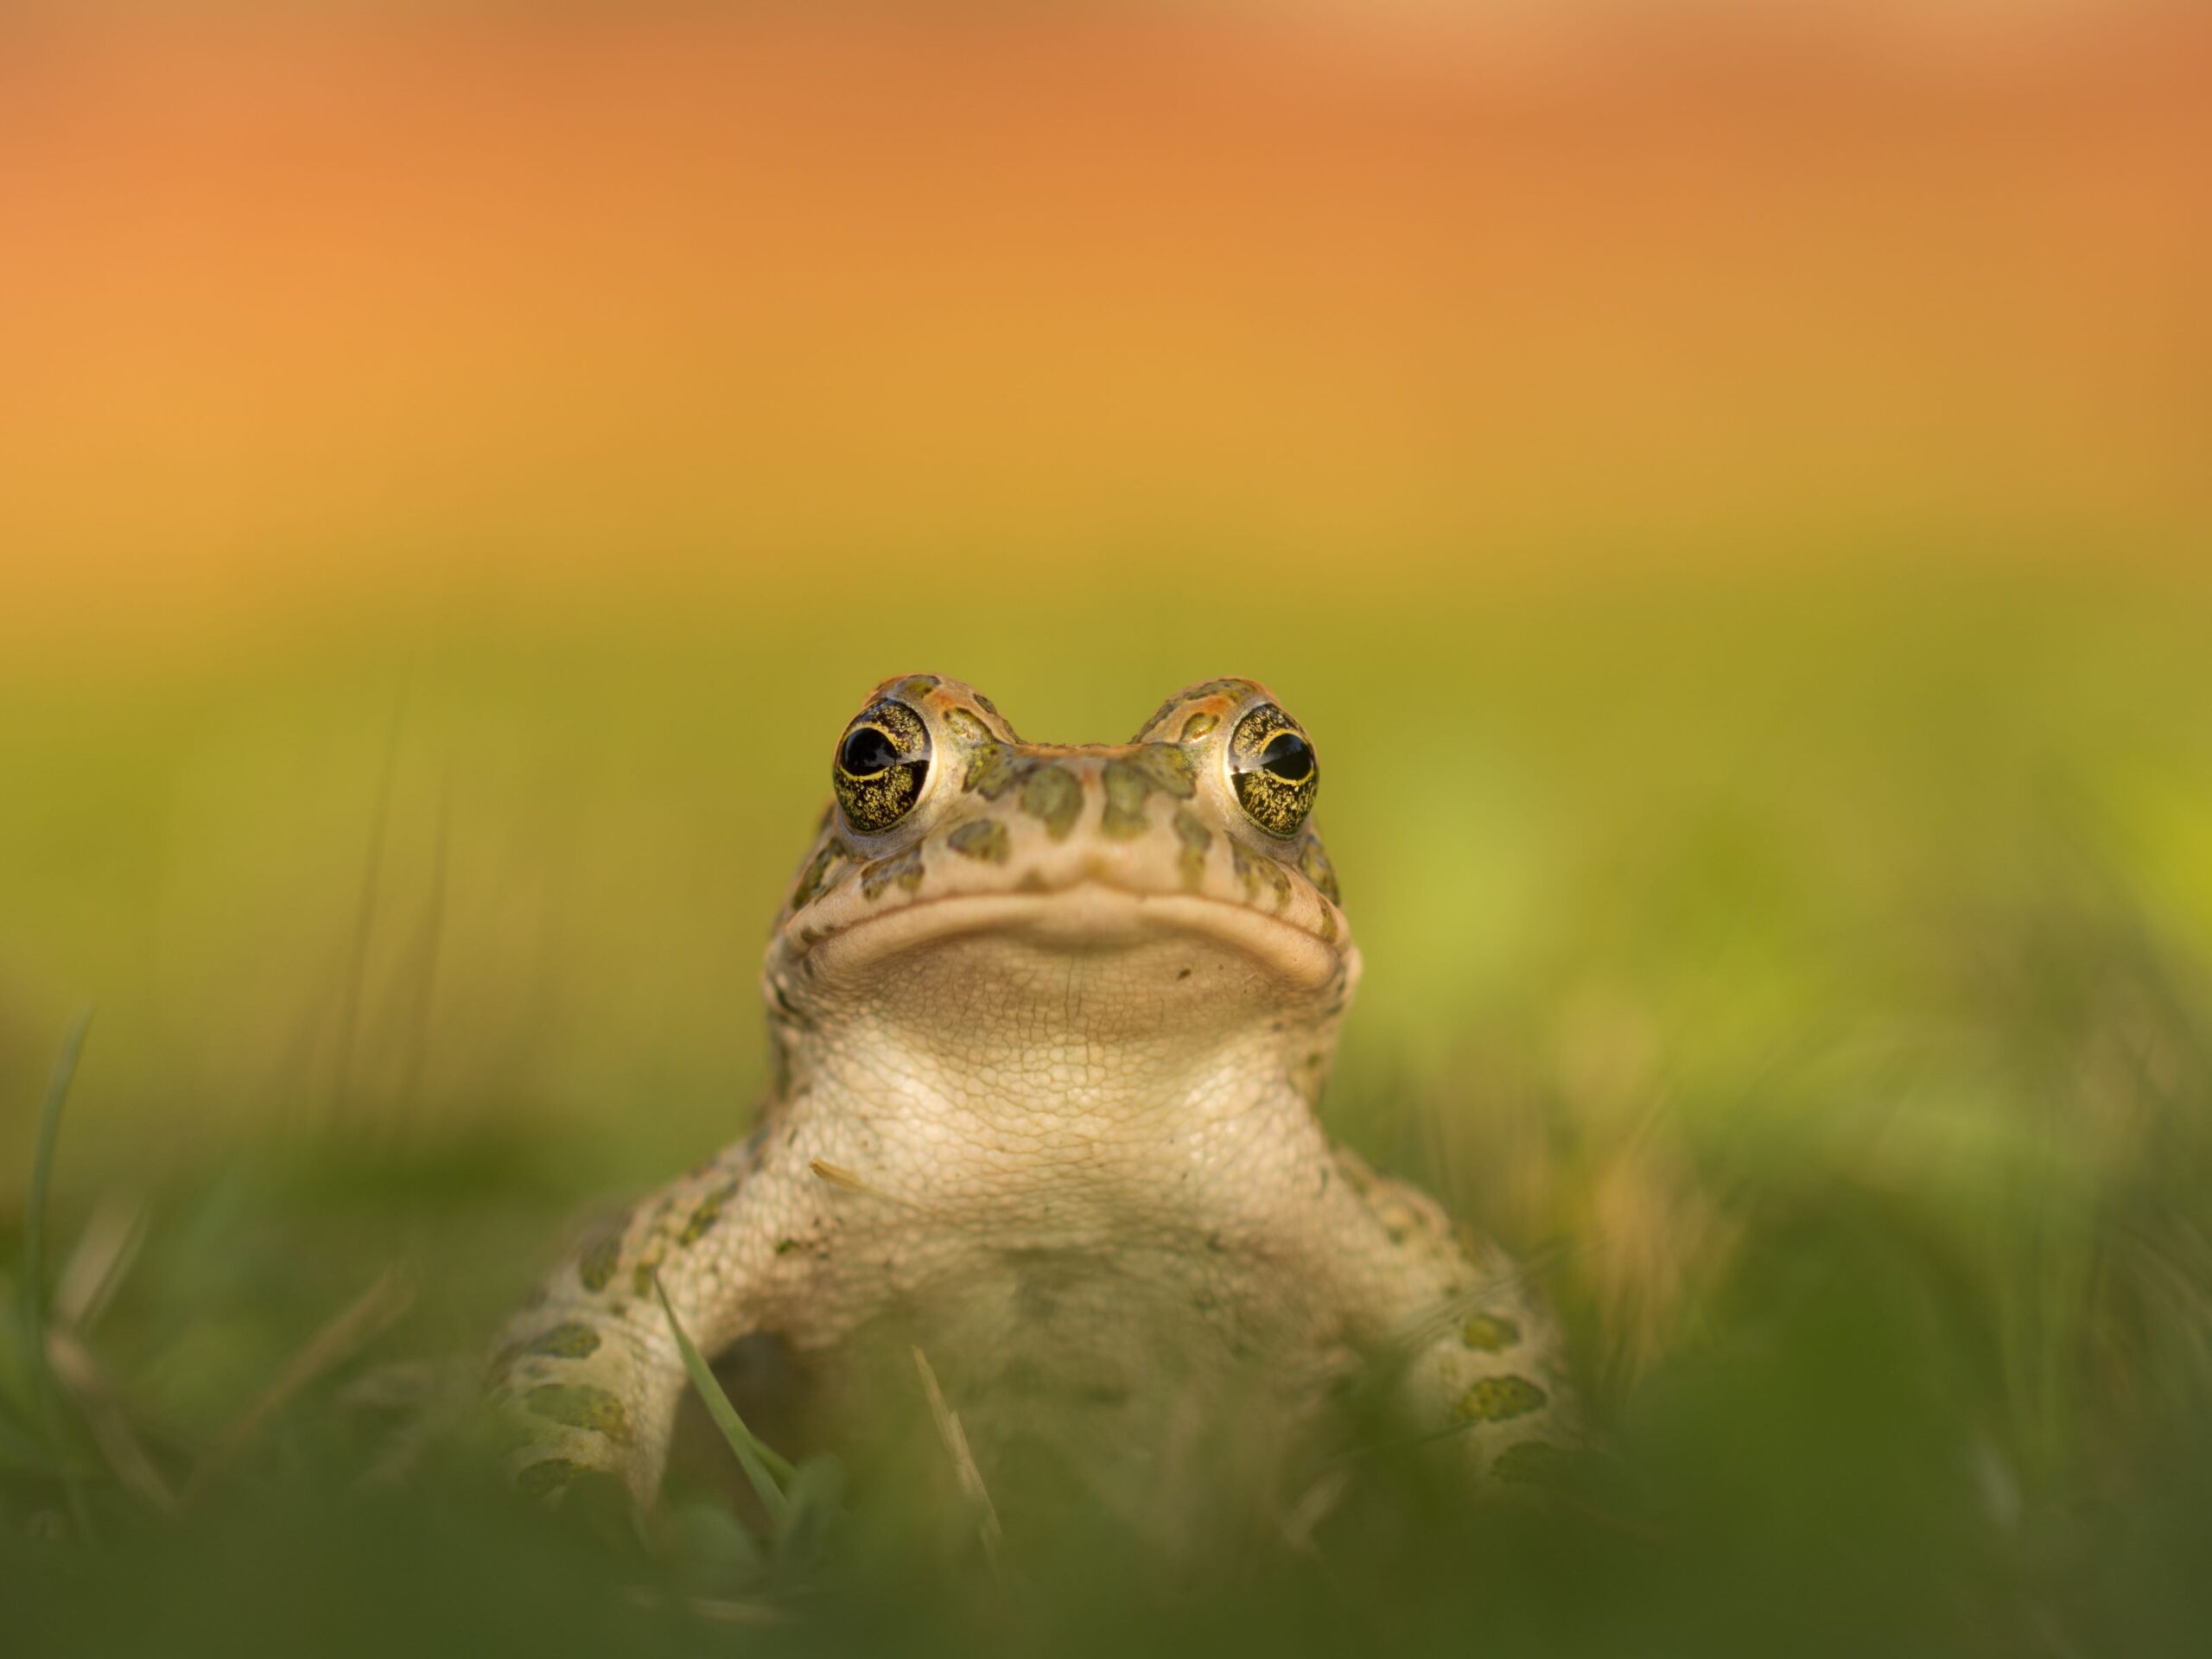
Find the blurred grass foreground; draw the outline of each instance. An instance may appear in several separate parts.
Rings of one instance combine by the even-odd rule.
[[[1104,7],[1057,16],[593,9],[13,16],[0,29],[0,1649],[12,1654],[1029,1650],[2139,1654],[2202,1650],[2212,1597],[2212,404],[2211,35],[2186,7],[2050,3],[2005,21],[1977,6],[1807,10],[1787,27],[1738,8],[1217,12]],[[1567,1319],[1606,1451],[1551,1505],[1469,1510],[1416,1455],[1381,1448],[1273,1532],[1147,1541],[1084,1515],[1004,1538],[995,1566],[915,1491],[810,1457],[770,1528],[710,1433],[651,1534],[510,1499],[444,1422],[491,1331],[586,1210],[658,1181],[744,1129],[763,1071],[753,981],[767,922],[824,795],[828,745],[867,686],[907,669],[959,674],[1045,736],[1116,740],[1175,685],[1229,671],[1266,677],[1316,736],[1329,784],[1319,810],[1369,965],[1324,1116],[1535,1262]]]

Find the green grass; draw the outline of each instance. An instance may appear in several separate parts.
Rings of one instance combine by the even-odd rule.
[[[740,1464],[748,1484],[779,1535],[787,1530],[791,1522],[791,1508],[785,1485],[796,1478],[797,1469],[753,1434],[679,1320],[656,1271],[652,1286],[676,1341],[689,1378],[721,1435]]]
[[[1080,664],[1000,608],[903,615],[898,638],[790,639],[772,615],[682,624],[656,613],[261,645],[227,666],[1,699],[0,947],[0,1163],[46,1251],[12,1250],[0,1356],[0,1642],[22,1653],[1026,1650],[1987,1653],[2195,1652],[2212,1613],[2212,633],[2200,595],[2018,584],[2006,594],[1891,577],[1879,582],[1386,607],[1349,600],[1319,625],[1304,596],[1164,612]],[[460,1431],[394,1456],[416,1426],[459,1414],[469,1363],[585,1205],[677,1170],[741,1129],[760,1066],[751,988],[763,927],[819,798],[822,753],[874,677],[912,666],[968,674],[1039,735],[1121,736],[1175,683],[1227,670],[1268,677],[1315,733],[1326,780],[1321,811],[1370,968],[1325,1116],[1366,1153],[1421,1178],[1535,1261],[1567,1317],[1609,1449],[1548,1509],[1467,1510],[1416,1449],[1369,1454],[1310,1541],[1219,1529],[1166,1561],[1103,1516],[1008,1517],[996,1567],[933,1490],[818,1458],[760,1471],[798,1520],[768,1526],[717,1440],[648,1533],[510,1502]],[[100,1004],[56,1143],[38,1114],[71,1006]]]

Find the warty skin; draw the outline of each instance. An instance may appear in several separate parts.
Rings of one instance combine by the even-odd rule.
[[[1361,967],[1327,855],[1310,819],[1319,767],[1306,734],[1255,681],[1207,681],[1170,697],[1126,746],[1024,744],[988,698],[957,681],[918,674],[884,682],[837,740],[831,804],[776,922],[762,976],[776,1075],[756,1128],[585,1244],[511,1325],[493,1379],[524,1440],[513,1468],[524,1490],[547,1495],[594,1471],[618,1476],[641,1505],[656,1496],[686,1376],[655,1287],[709,1357],[748,1337],[772,1336],[834,1395],[893,1385],[881,1356],[916,1342],[937,1359],[988,1479],[1005,1448],[1039,1434],[1100,1465],[1184,1410],[1290,1428],[1350,1377],[1380,1377],[1414,1434],[1430,1433],[1481,1482],[1515,1476],[1569,1430],[1568,1389],[1553,1328],[1509,1262],[1412,1186],[1377,1174],[1324,1135],[1313,1111]]]

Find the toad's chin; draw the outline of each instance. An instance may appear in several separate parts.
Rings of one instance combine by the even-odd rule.
[[[1205,963],[1211,980],[1224,970],[1283,994],[1313,995],[1347,988],[1358,962],[1349,943],[1331,943],[1303,927],[1243,905],[1197,894],[1133,892],[1090,879],[1058,890],[950,895],[910,903],[817,939],[804,952],[804,978],[814,983],[862,982],[899,973],[900,963],[935,957],[938,968],[957,972],[988,947],[1002,947],[1007,955],[1043,959],[1093,957],[1121,959],[1113,972],[1128,974],[1140,958],[1152,973],[1186,981]]]

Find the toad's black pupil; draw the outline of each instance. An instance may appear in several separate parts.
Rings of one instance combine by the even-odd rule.
[[[898,750],[891,739],[879,729],[868,726],[853,731],[844,741],[840,763],[848,773],[857,778],[883,772],[899,760]]]
[[[1263,751],[1262,760],[1265,769],[1280,779],[1291,783],[1302,782],[1313,771],[1312,755],[1309,745],[1295,734],[1283,732],[1274,737]]]

